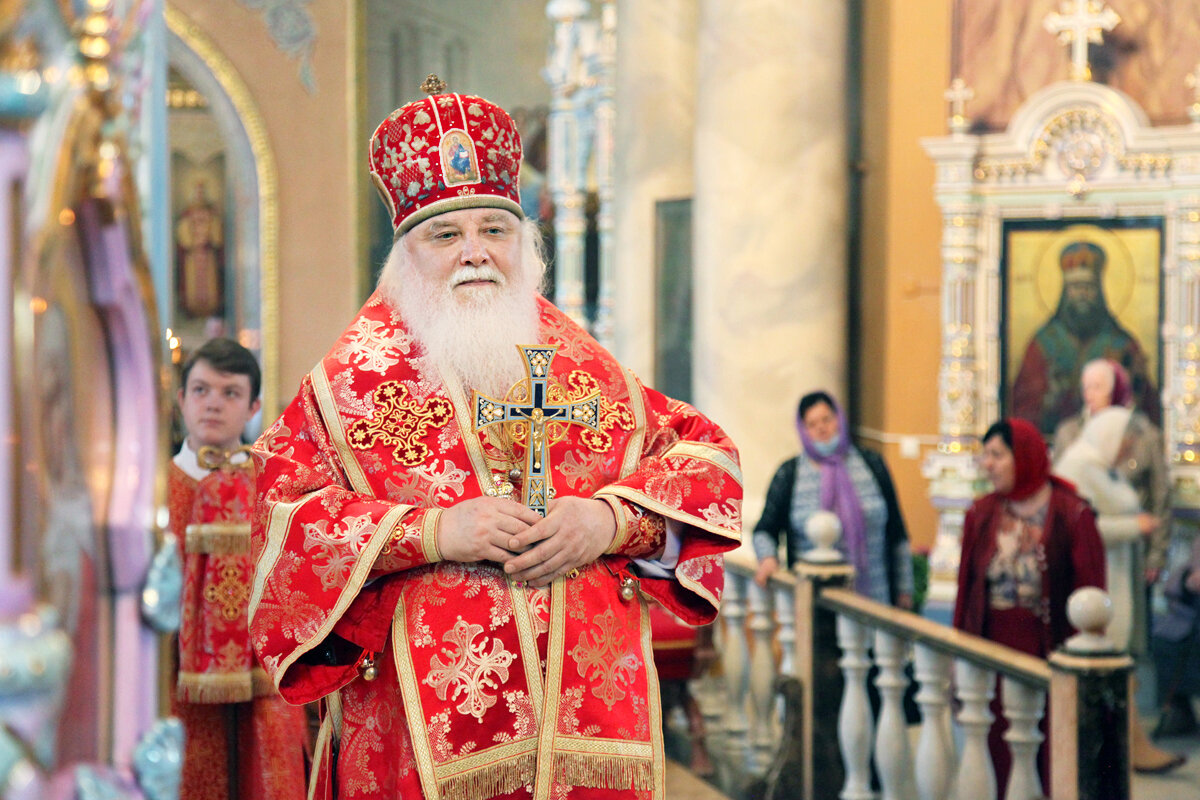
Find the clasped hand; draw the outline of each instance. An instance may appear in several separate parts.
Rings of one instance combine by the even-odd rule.
[[[616,532],[616,522],[610,506],[605,501],[578,497],[566,497],[550,501],[545,518],[520,503],[507,498],[481,497],[458,503],[442,513],[437,532],[439,551],[444,559],[463,562],[491,561],[500,565],[513,580],[526,582],[535,587],[546,586],[555,579],[598,559],[610,545]]]

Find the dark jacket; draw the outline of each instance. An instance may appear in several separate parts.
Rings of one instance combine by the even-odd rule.
[[[878,453],[855,445],[851,445],[863,459],[873,476],[886,505],[887,519],[885,530],[885,554],[890,600],[894,605],[897,598],[898,568],[894,556],[896,545],[909,539],[893,482],[883,459]],[[792,457],[780,465],[771,481],[764,503],[764,510],[754,531],[765,532],[778,538],[780,532],[791,529],[790,514],[796,477],[797,457]],[[799,555],[791,550],[791,537],[786,537],[788,568],[793,567]]]
[[[1045,563],[1042,571],[1043,623],[1042,639],[1046,654],[1052,651],[1075,632],[1066,615],[1067,600],[1073,591],[1084,586],[1106,587],[1105,550],[1096,527],[1095,514],[1090,505],[1072,490],[1053,481],[1043,532]],[[964,525],[956,604],[953,619],[953,627],[978,635],[984,635],[988,603],[987,571],[996,549],[996,534],[1005,501],[994,492],[977,500],[967,512]]]

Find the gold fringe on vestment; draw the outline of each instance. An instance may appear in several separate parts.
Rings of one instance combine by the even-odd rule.
[[[188,525],[186,529],[185,551],[195,554],[232,555],[250,553],[250,525],[244,522],[228,522],[226,523],[199,523]]]
[[[565,785],[607,789],[648,791],[654,789],[654,767],[652,759],[589,753],[557,753],[553,754],[554,783]]]
[[[263,669],[256,667],[250,672],[208,674],[210,673],[179,672],[177,686],[179,698],[186,702],[198,704],[213,704],[247,702],[256,697],[270,696],[277,693],[270,678]]]
[[[536,753],[528,753],[523,755],[445,779],[438,782],[440,800],[483,800],[512,792],[527,784],[532,784],[535,778],[536,764]]]

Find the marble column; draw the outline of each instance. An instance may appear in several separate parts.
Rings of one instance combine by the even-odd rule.
[[[753,525],[774,468],[799,447],[792,424],[799,394],[821,386],[842,397],[846,383],[847,292],[846,4],[799,0],[701,0],[694,158],[694,332],[693,363],[695,405],[723,426],[739,446],[747,489],[746,525]]]
[[[615,208],[614,241],[615,282],[613,296],[615,318],[613,352],[648,383],[654,380],[655,290],[655,202],[692,196],[692,130],[694,126],[698,6],[695,0],[660,0],[651,4],[642,0],[617,0],[616,116],[614,151]]]

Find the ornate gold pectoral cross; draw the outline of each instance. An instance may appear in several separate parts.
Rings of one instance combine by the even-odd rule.
[[[578,424],[598,433],[600,393],[597,389],[581,400],[556,404],[549,402],[551,388],[562,394],[561,388],[550,380],[550,366],[558,349],[557,345],[534,346],[518,345],[529,375],[510,390],[508,397],[514,396],[521,385],[526,385],[528,402],[498,400],[477,392],[473,392],[474,428],[476,432],[496,424],[519,423],[528,425],[524,479],[522,483],[523,503],[545,517],[547,503],[554,495],[550,470],[547,426],[554,424]]]

